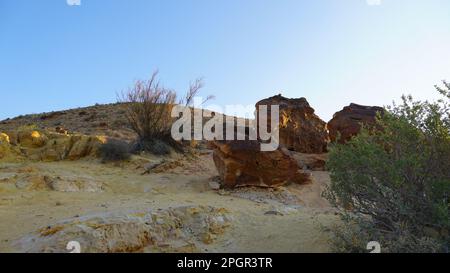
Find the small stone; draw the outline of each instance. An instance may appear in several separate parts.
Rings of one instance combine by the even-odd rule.
[[[210,184],[209,185],[212,190],[220,190],[221,186],[218,182],[212,181],[208,183]]]
[[[220,216],[219,216],[216,218],[217,222],[217,223],[221,224],[225,223],[225,221],[224,217]]]
[[[220,189],[218,192],[218,194],[222,196],[226,196],[230,195],[230,192],[223,189]]]
[[[213,243],[215,238],[214,237],[211,233],[207,232],[209,233],[205,233],[203,236],[202,241],[204,244],[211,244]]]
[[[281,212],[277,211],[268,211],[263,214],[265,215],[271,215],[284,216]]]

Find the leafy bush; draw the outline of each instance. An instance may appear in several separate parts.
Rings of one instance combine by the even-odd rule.
[[[127,160],[131,157],[130,150],[130,146],[127,142],[119,140],[111,139],[106,142],[106,143],[101,145],[99,149],[99,152],[103,162],[111,162]]]
[[[384,252],[448,252],[450,244],[449,230],[450,226],[449,208],[450,182],[450,85],[444,82],[444,88],[436,87],[445,98],[435,102],[414,101],[411,96],[402,96],[403,104],[390,106],[384,115],[377,118],[377,129],[364,127],[359,135],[345,145],[335,144],[331,147],[330,156],[327,166],[330,170],[332,182],[324,194],[331,203],[341,210],[344,227],[334,230],[335,236],[334,245],[337,251],[351,252],[366,251],[364,243],[374,240],[380,242]]]

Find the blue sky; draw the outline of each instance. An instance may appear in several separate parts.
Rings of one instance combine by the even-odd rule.
[[[288,97],[305,97],[324,120],[329,120],[333,113],[352,102],[370,105],[387,105],[404,93],[410,93],[420,99],[436,97],[433,86],[444,79],[450,80],[450,0],[381,0],[381,5],[368,5],[366,0],[97,0],[81,0],[81,6],[68,6],[65,0],[0,0],[0,119],[23,114],[65,109],[115,101],[116,93],[129,87],[136,79],[147,78],[155,69],[159,69],[161,81],[181,94],[196,77],[204,77],[206,85],[202,94],[215,94],[217,105],[240,104],[247,105],[269,96],[280,93]]]

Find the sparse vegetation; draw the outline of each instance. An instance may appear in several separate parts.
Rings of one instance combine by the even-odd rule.
[[[141,151],[147,151],[155,155],[166,155],[170,154],[171,150],[171,146],[166,143],[165,141],[158,139],[153,139],[149,140],[144,140],[138,141],[133,145],[133,149],[131,150],[135,153],[139,153]]]
[[[130,146],[127,142],[119,140],[113,139],[109,139],[106,143],[101,145],[99,151],[100,156],[102,160],[102,162],[111,162],[127,160],[129,159],[131,155],[130,151]]]
[[[450,219],[449,215],[450,203],[449,197],[450,193],[450,85],[444,81],[444,87],[436,89],[445,97],[437,102],[428,102],[414,101],[411,96],[403,96],[403,104],[390,106],[384,116],[378,116],[378,129],[363,128],[362,132],[345,145],[335,144],[331,149],[328,165],[333,182],[324,195],[340,210],[344,225],[334,230],[334,247],[337,252],[367,252],[366,243],[374,240],[380,242],[383,252],[448,252],[450,247]]]
[[[28,125],[23,125],[18,127],[17,130],[18,131],[29,131],[38,130],[41,128],[38,125],[34,124],[26,124]]]
[[[135,148],[158,154],[166,154],[170,152],[170,147],[174,148],[179,151],[182,151],[181,144],[173,140],[170,133],[172,122],[171,112],[177,101],[177,94],[172,90],[162,87],[157,78],[157,72],[154,72],[149,80],[145,81],[139,80],[135,84],[131,89],[120,95],[119,102],[124,103],[126,107],[125,115],[131,128],[138,136],[137,142]],[[189,89],[184,98],[179,100],[177,104],[191,105],[195,97],[203,86],[202,79],[198,79],[191,84]],[[213,98],[212,96],[208,96],[204,102]]]
[[[127,103],[126,116],[133,131],[135,131],[138,136],[140,141],[146,141],[154,139],[165,139],[170,131],[171,118],[170,114],[176,100],[176,93],[173,91],[160,86],[160,84],[157,79],[157,73],[155,72],[149,81],[137,81],[132,89],[122,95],[121,101]]]

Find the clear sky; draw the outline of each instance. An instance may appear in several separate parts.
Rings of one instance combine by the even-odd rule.
[[[115,102],[117,93],[127,88],[137,79],[148,77],[158,67],[163,85],[184,93],[192,79],[203,76],[206,84],[203,94],[215,94],[217,105],[240,104],[253,104],[260,99],[280,93],[288,97],[305,97],[324,120],[329,120],[332,114],[351,102],[370,105],[387,105],[404,93],[410,93],[421,99],[435,97],[433,85],[444,79],[450,80],[450,0],[381,0],[381,5],[369,5],[370,0],[96,0],[81,0],[81,6],[68,6],[65,0],[0,0],[0,119],[18,115]]]

